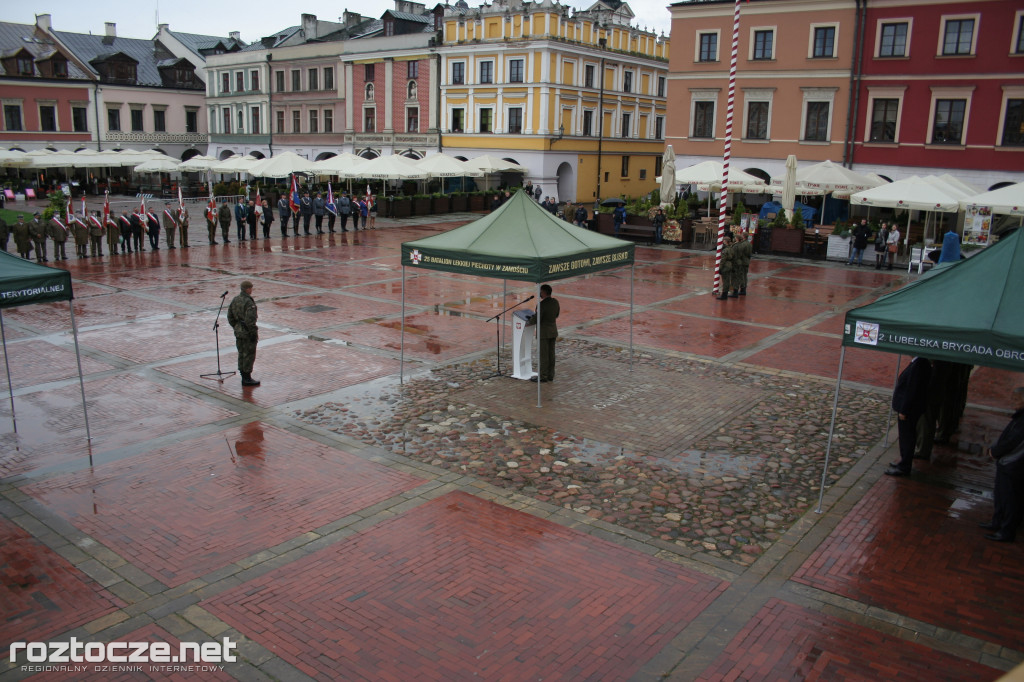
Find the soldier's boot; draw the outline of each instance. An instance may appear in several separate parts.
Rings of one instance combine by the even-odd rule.
[[[728,297],[730,298],[734,298],[738,297],[738,292],[734,289],[729,292]]]
[[[720,295],[715,297],[718,300],[727,300],[729,297],[727,291],[723,289]]]
[[[242,373],[242,380],[241,382],[243,386],[258,386],[262,383],[255,379],[248,373]]]
[[[745,296],[746,294],[746,287],[741,287],[739,290],[738,294],[741,296]]]

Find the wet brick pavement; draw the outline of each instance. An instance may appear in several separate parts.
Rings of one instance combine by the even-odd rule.
[[[13,430],[9,400],[0,403],[0,648],[18,639],[237,643],[239,660],[212,672],[43,673],[4,662],[0,682],[25,679],[464,680],[992,679],[1021,661],[1021,544],[988,544],[975,524],[991,512],[992,465],[979,452],[1007,423],[1006,394],[1020,375],[981,369],[974,374],[962,430],[904,481],[880,476],[895,447],[883,439],[897,357],[860,350],[848,351],[822,514],[816,511],[844,312],[907,282],[904,273],[755,256],[748,297],[721,302],[710,299],[713,253],[639,246],[636,269],[553,283],[563,307],[556,383],[538,385],[495,376],[494,323],[486,318],[534,293],[532,284],[486,280],[444,273],[408,272],[405,383],[399,384],[401,278],[398,245],[472,220],[464,214],[448,221],[380,219],[380,230],[207,246],[196,230],[191,249],[66,261],[73,278],[93,443],[85,440],[66,304],[4,311],[19,432]],[[255,280],[262,327],[253,388],[199,377],[216,369],[211,325],[224,289],[234,294],[242,277]],[[233,371],[236,353],[230,328],[221,322],[221,366]],[[634,287],[634,357],[628,357],[630,286]]]

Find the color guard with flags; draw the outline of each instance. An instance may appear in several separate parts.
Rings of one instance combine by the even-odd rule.
[[[291,187],[289,195],[289,207],[293,215],[299,214],[300,208],[300,197],[296,178],[294,174],[291,175]]]
[[[338,211],[334,196],[332,187],[330,183],[328,183],[327,199],[325,204],[325,208],[327,212],[328,224],[328,230],[330,234],[336,232],[334,228],[337,217]]]

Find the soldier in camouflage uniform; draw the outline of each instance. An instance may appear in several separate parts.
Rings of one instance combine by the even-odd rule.
[[[24,215],[19,214],[17,223],[11,229],[11,233],[14,239],[19,256],[27,260],[30,256],[31,248],[31,237],[28,224],[24,220]]]
[[[46,245],[47,231],[46,227],[42,222],[40,214],[36,213],[33,220],[29,225],[29,230],[34,246],[37,262],[48,262],[46,255]]]
[[[720,284],[718,300],[726,300],[729,296],[729,290],[733,287],[734,275],[737,266],[736,257],[736,253],[734,249],[731,232],[726,232],[724,237],[719,272],[720,270]]]
[[[54,219],[52,219],[48,225],[48,232],[51,239],[54,243],[54,252],[55,260],[67,260],[65,245],[69,235],[69,230]]]
[[[227,321],[234,331],[238,353],[238,367],[243,386],[257,386],[261,384],[251,376],[255,358],[258,339],[257,315],[257,307],[251,295],[253,284],[247,280],[242,282],[240,286],[241,292],[230,303],[227,315]]]
[[[229,236],[229,230],[231,225],[232,215],[231,209],[226,203],[222,203],[218,211],[218,220],[220,224],[222,232],[222,237],[225,244],[230,243]]]
[[[736,293],[740,296],[746,296],[747,279],[752,253],[752,245],[746,232],[743,231],[739,233],[738,240],[734,246],[737,256],[737,267],[734,288],[737,289]]]

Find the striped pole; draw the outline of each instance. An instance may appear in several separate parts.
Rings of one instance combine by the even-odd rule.
[[[738,56],[738,48],[740,21],[740,0],[736,0],[735,4],[727,106],[727,112],[723,159],[723,174],[719,205],[719,221],[713,287],[713,295],[719,295],[721,287],[721,280],[720,269],[726,222],[726,215],[729,169],[731,149],[735,94],[735,86]]]

